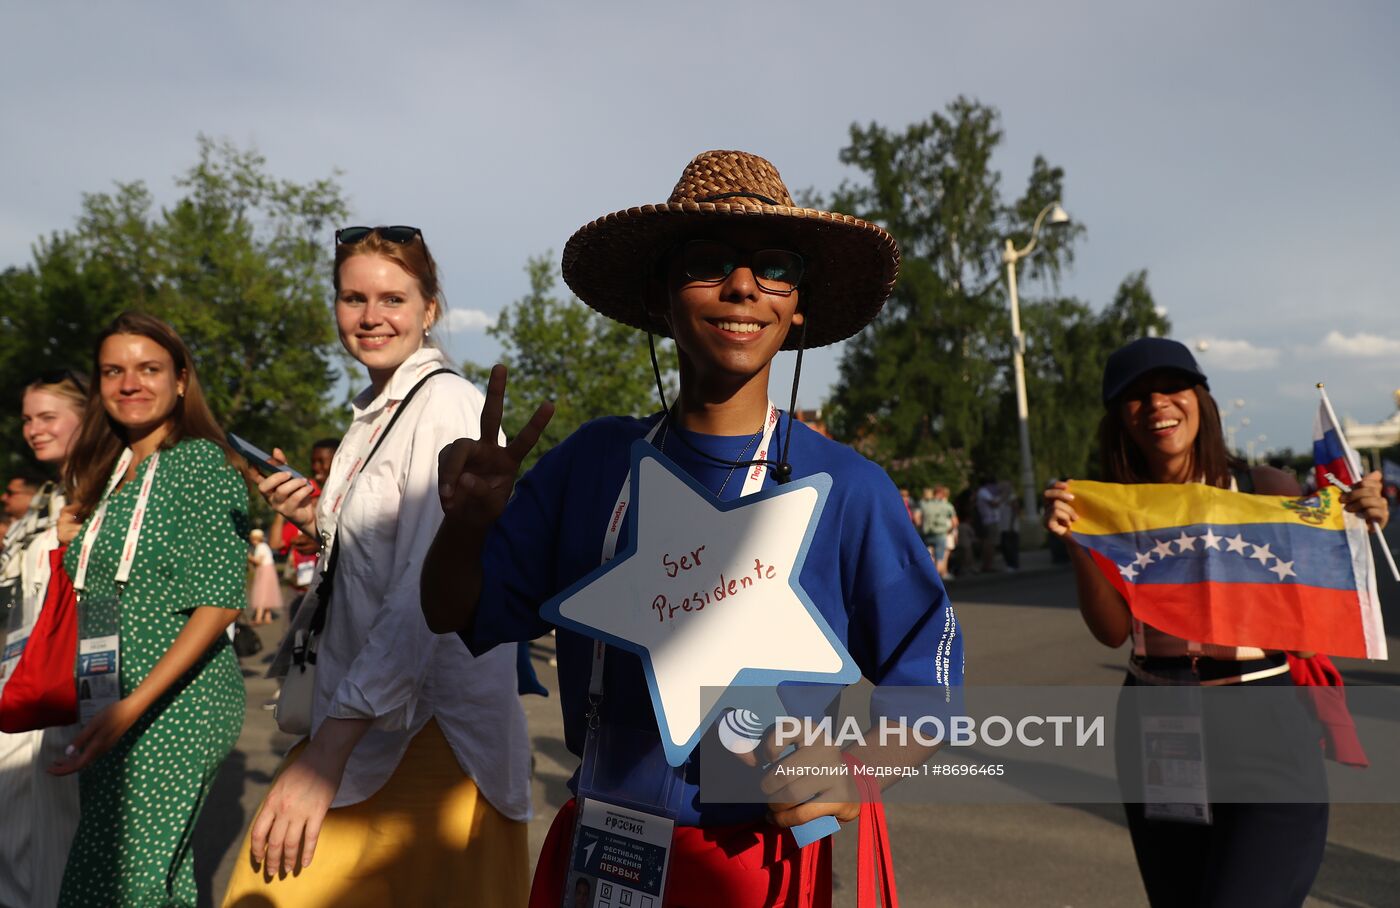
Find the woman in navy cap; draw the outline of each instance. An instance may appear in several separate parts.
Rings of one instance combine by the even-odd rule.
[[[1295,906],[1304,903],[1321,863],[1327,834],[1327,803],[1210,803],[1209,824],[1179,822],[1161,818],[1143,802],[1124,804],[1140,871],[1152,906]],[[1227,451],[1218,409],[1205,377],[1189,350],[1177,340],[1143,337],[1115,351],[1106,362],[1103,386],[1105,412],[1099,427],[1100,461],[1105,480],[1122,483],[1199,483],[1244,492],[1296,496],[1301,492],[1293,476],[1268,466],[1249,467]],[[1131,636],[1133,649],[1125,686],[1289,686],[1293,683],[1285,653],[1248,646],[1225,646],[1185,640],[1135,620],[1126,602],[1069,533],[1077,516],[1067,483],[1057,482],[1047,492],[1047,530],[1066,541],[1075,570],[1081,614],[1095,638],[1115,649]],[[1207,775],[1227,772],[1232,755],[1243,772],[1274,771],[1303,799],[1325,800],[1320,751],[1308,736],[1309,719],[1295,700],[1279,698],[1279,713],[1265,729],[1266,738],[1299,746],[1276,748],[1277,763],[1261,766],[1259,753],[1241,754],[1242,731],[1220,730],[1205,714]],[[1139,774],[1138,718],[1120,703],[1118,734],[1120,779],[1131,780]],[[1378,474],[1372,474],[1342,499],[1348,508],[1383,526],[1386,520]]]

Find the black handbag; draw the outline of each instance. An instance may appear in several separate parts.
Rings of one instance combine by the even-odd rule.
[[[262,651],[264,645],[261,639],[253,628],[242,620],[238,620],[235,624],[234,636],[232,645],[237,657],[246,658],[257,654]]]

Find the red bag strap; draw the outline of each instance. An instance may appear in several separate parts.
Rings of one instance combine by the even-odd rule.
[[[887,824],[879,784],[873,776],[855,769],[866,765],[848,753],[844,758],[854,777],[861,805],[858,827],[857,871],[857,908],[899,908],[892,853],[890,848]]]

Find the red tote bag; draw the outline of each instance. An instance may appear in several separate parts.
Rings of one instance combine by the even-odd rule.
[[[78,624],[75,589],[62,564],[66,545],[50,552],[51,575],[41,612],[22,655],[0,697],[0,732],[13,733],[73,724],[78,721],[78,712],[75,670],[78,647]]]

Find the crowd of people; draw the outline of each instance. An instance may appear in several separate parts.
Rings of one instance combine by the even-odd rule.
[[[747,152],[709,152],[692,159],[666,203],[619,211],[581,227],[563,250],[564,279],[585,304],[648,335],[675,339],[680,388],[651,415],[619,414],[582,425],[521,476],[520,467],[553,415],[545,401],[524,426],[501,425],[508,375],[497,366],[484,392],[456,373],[435,340],[445,301],[427,239],[414,227],[344,227],[335,234],[333,319],[342,345],[365,372],[343,439],[317,442],[305,477],[275,448],[269,463],[250,463],[232,449],[201,394],[195,356],[167,323],[129,311],[101,330],[84,373],[41,375],[24,390],[24,438],[47,475],[14,474],[4,492],[9,526],[0,563],[12,631],[36,626],[58,571],[70,578],[77,613],[77,702],[70,722],[0,737],[9,822],[0,836],[0,903],[42,906],[195,905],[190,833],[244,721],[244,688],[228,631],[247,607],[254,625],[271,621],[283,604],[272,549],[285,549],[293,598],[278,664],[286,673],[276,719],[298,735],[246,830],[225,907],[448,904],[559,906],[567,894],[592,893],[572,854],[580,810],[579,773],[530,874],[530,742],[519,698],[518,645],[554,631],[539,609],[629,543],[625,492],[633,443],[644,439],[723,502],[821,473],[832,481],[801,575],[802,588],[874,685],[961,686],[964,642],[942,581],[958,573],[1018,568],[1020,504],[1010,485],[987,476],[953,500],[946,485],[903,494],[877,465],[801,424],[769,400],[773,356],[834,343],[860,332],[880,311],[898,275],[899,249],[885,230],[850,216],[797,208],[773,165]],[[559,697],[568,751],[633,792],[673,791],[668,906],[829,905],[831,894],[831,838],[800,847],[784,830],[824,817],[880,825],[883,815],[821,778],[789,787],[770,805],[702,802],[695,767],[667,765],[638,657],[558,628]],[[1204,375],[1185,359],[1156,359],[1130,346],[1107,364],[1104,443],[1115,482],[1194,482],[1289,493],[1271,472],[1240,473],[1220,444]],[[1136,640],[1134,663],[1157,669],[1181,641],[1133,624],[1126,606],[1069,537],[1074,499],[1061,483],[1046,493],[1046,526],[1072,553],[1085,622],[1106,645]],[[1154,905],[1226,885],[1199,872],[1199,845],[1164,834],[1128,809],[1133,842]],[[1221,892],[1251,893],[1237,904],[1300,905],[1320,858],[1326,811],[1298,811],[1285,834],[1301,870],[1265,902],[1267,869],[1246,858]],[[1208,655],[1225,674],[1279,655],[1242,647]],[[1383,524],[1377,480],[1370,476],[1346,501]],[[248,525],[250,494],[260,496],[279,519],[265,533]],[[1163,412],[1181,420],[1181,432],[1151,428]]]
[[[925,487],[916,501],[907,488],[901,488],[900,493],[910,521],[922,539],[943,580],[979,573],[1015,572],[1020,569],[1022,504],[1012,485],[993,476],[983,476],[976,483],[965,488],[955,498],[950,498],[950,488],[945,485]]]

